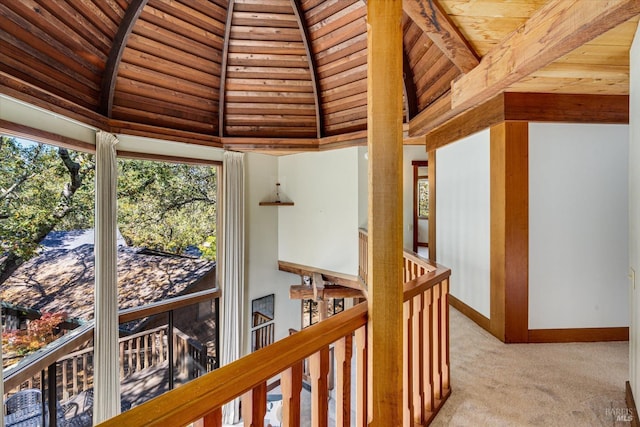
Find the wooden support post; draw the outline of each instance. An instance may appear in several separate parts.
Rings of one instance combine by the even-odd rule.
[[[490,185],[490,218],[491,230],[490,238],[491,266],[490,279],[491,283],[490,332],[504,342],[528,342],[528,123],[507,121],[492,127],[490,133],[490,168],[491,172]]]
[[[403,303],[402,286],[402,138],[402,2],[395,0],[368,1],[368,155],[369,194],[368,215],[368,289],[369,295],[368,348],[368,419],[369,425],[386,427],[399,424],[402,419],[402,343],[402,307]]]

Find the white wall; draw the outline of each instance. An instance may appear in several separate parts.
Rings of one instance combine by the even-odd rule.
[[[288,335],[288,328],[300,328],[301,309],[300,300],[289,300],[289,286],[298,283],[299,279],[295,275],[278,271],[278,214],[280,209],[288,209],[284,207],[258,206],[265,195],[273,191],[273,183],[278,172],[278,157],[249,153],[245,157],[245,285],[246,294],[245,309],[246,353],[250,352],[251,324],[251,301],[256,298],[275,293],[275,340],[281,339]]]
[[[345,149],[285,156],[279,158],[279,178],[283,184],[283,192],[296,204],[291,207],[279,207],[279,218],[278,222],[279,238],[278,253],[281,260],[322,268],[339,272],[356,275],[358,270],[359,183],[359,149],[355,147]]]
[[[411,251],[413,247],[413,170],[412,161],[416,160],[427,161],[427,154],[424,145],[417,146],[412,145],[403,147],[403,247]],[[428,221],[420,221],[427,224],[425,233],[421,237],[421,241],[428,242]]]
[[[640,272],[640,136],[640,30],[637,29],[630,53],[630,121],[629,168],[629,265],[636,273]],[[640,349],[638,348],[640,340],[640,293],[636,281],[635,286],[630,286],[629,290],[631,310],[630,335],[630,383],[635,400],[639,402],[640,390],[640,370],[638,366],[640,359]]]
[[[488,129],[437,150],[436,154],[437,168],[436,172],[437,192],[436,198],[437,210],[436,234],[438,253],[438,262],[451,268],[451,294],[486,317],[490,317],[490,169],[489,146],[490,134]]]
[[[627,263],[628,255],[627,234],[628,208],[627,181],[628,125],[568,124],[529,124],[529,329],[608,327],[628,326],[627,293]]]

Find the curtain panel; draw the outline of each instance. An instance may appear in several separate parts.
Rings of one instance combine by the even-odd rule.
[[[117,253],[116,231],[117,225],[117,200],[116,196],[117,178],[116,145],[119,140],[113,135],[99,130],[96,135],[95,221],[95,282],[94,383],[95,402],[93,419],[96,424],[120,414],[120,393],[118,327]]]
[[[242,357],[244,338],[243,328],[244,306],[244,154],[235,152],[225,152],[223,166],[223,197],[222,238],[220,286],[222,291],[221,324],[220,335],[222,339],[219,344],[221,353],[221,365],[226,365]],[[234,424],[240,422],[240,399],[236,399],[223,407],[223,421],[228,424]]]

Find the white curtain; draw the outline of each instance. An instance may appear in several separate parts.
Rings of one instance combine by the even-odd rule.
[[[225,152],[223,167],[223,192],[222,241],[220,253],[220,284],[222,292],[221,322],[220,331],[221,341],[219,345],[221,353],[221,365],[225,365],[239,359],[242,355],[243,342],[244,294],[244,153]],[[225,424],[234,424],[240,422],[240,400],[236,399],[223,407],[223,419]]]
[[[94,308],[95,318],[94,353],[94,389],[95,397],[93,422],[97,424],[117,415],[120,411],[119,354],[118,347],[118,326],[117,255],[116,237],[117,217],[116,191],[117,181],[116,145],[118,141],[114,135],[99,131],[96,136],[95,222],[95,304]]]

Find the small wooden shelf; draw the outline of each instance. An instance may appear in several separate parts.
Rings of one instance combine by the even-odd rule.
[[[294,203],[292,202],[277,202],[273,201],[275,202],[260,202],[259,205],[262,206],[294,206]]]

